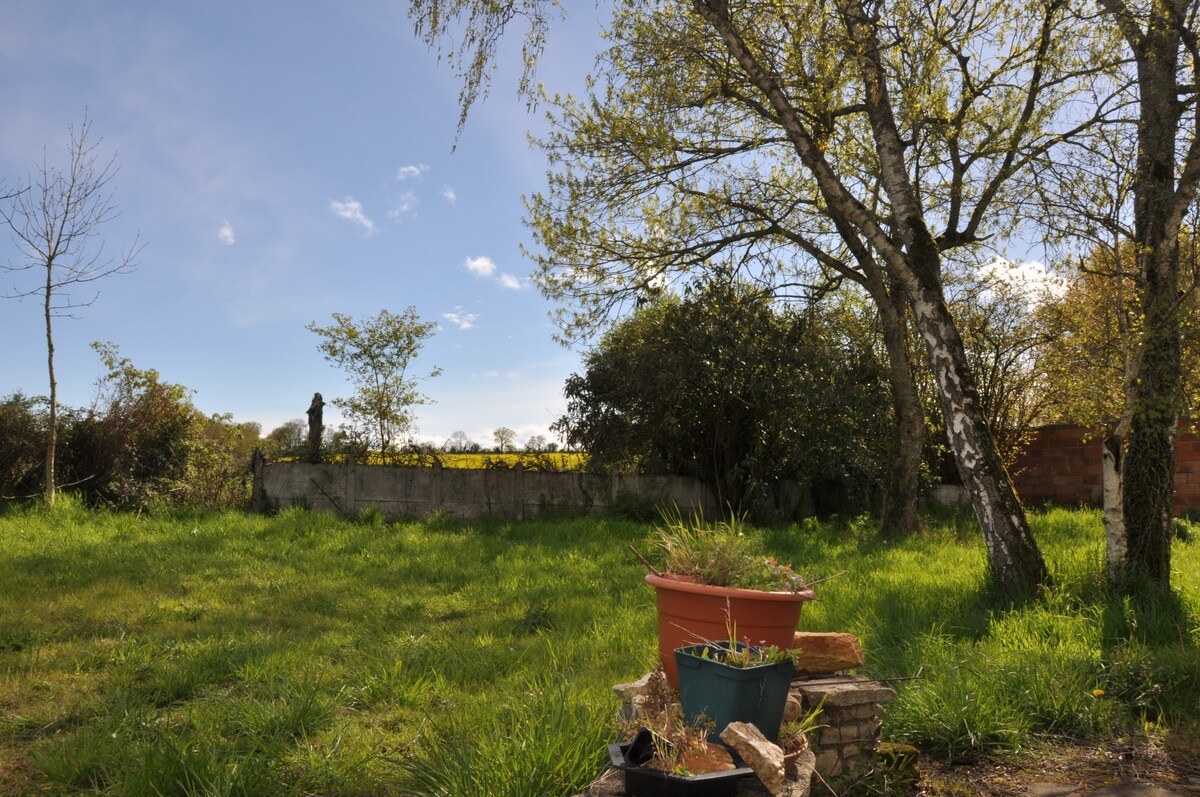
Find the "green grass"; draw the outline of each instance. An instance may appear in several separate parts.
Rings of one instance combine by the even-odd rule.
[[[372,514],[356,522],[291,510],[270,518],[237,514],[91,514],[67,499],[52,511],[13,508],[0,515],[0,794],[372,795],[567,795],[580,790],[602,766],[616,704],[609,687],[645,674],[655,659],[653,596],[626,544],[642,544],[648,525],[600,519],[462,524],[443,517],[393,525]],[[885,721],[885,735],[955,759],[1012,749],[1050,735],[1108,740],[1139,726],[1170,733],[1200,712],[1200,543],[1175,543],[1175,594],[1130,601],[1110,597],[1103,583],[1102,538],[1097,513],[1055,510],[1033,515],[1036,534],[1055,575],[1056,587],[1018,606],[995,601],[985,588],[983,546],[970,518],[946,514],[916,539],[885,546],[865,519],[763,531],[767,549],[811,578],[849,570],[818,588],[821,600],[806,606],[802,628],[852,631],[863,638],[872,674],[921,677],[901,682]]]

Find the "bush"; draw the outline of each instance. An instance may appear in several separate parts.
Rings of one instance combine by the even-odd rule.
[[[142,510],[158,504],[181,506],[226,507],[244,504],[249,496],[249,460],[260,434],[257,424],[235,424],[228,415],[205,416],[193,405],[186,387],[161,381],[158,371],[138,369],[126,358],[120,358],[113,344],[93,344],[109,372],[100,381],[100,395],[92,408],[59,407],[56,464],[58,485],[78,492],[87,504]],[[42,492],[47,420],[46,400],[15,393],[0,402],[0,495],[7,497],[33,497]]]
[[[0,496],[12,498],[38,495],[40,491],[45,450],[46,428],[45,399],[28,397],[18,391],[0,401]]]

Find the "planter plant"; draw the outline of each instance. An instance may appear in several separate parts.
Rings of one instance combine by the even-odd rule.
[[[815,598],[810,586],[792,567],[762,553],[755,540],[737,520],[709,525],[677,516],[667,517],[655,530],[649,543],[661,566],[646,562],[650,572],[645,581],[656,589],[660,661],[671,688],[680,689],[674,649],[726,637],[728,627],[737,627],[738,635],[731,641],[790,649],[804,602]]]
[[[714,725],[706,717],[692,722],[686,721],[677,695],[667,684],[662,669],[657,669],[651,674],[645,698],[638,711],[637,717],[623,728],[627,742],[607,745],[612,767],[622,772],[626,793],[635,797],[734,797],[739,780],[753,776],[753,772],[722,742],[709,740]]]

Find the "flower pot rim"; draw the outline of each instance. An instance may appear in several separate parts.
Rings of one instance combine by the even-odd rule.
[[[799,591],[770,591],[710,585],[696,582],[691,576],[666,572],[659,575],[648,573],[645,577],[645,582],[656,588],[692,593],[714,595],[736,598],[740,597],[757,600],[782,601],[789,602],[815,600],[816,596],[811,588]]]

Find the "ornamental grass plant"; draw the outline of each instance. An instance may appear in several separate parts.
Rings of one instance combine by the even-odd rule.
[[[686,519],[676,510],[665,513],[650,537],[650,543],[662,562],[662,569],[675,576],[683,576],[705,585],[768,591],[798,592],[805,589],[805,580],[789,566],[763,551],[762,538],[739,517],[707,524],[699,517]]]

